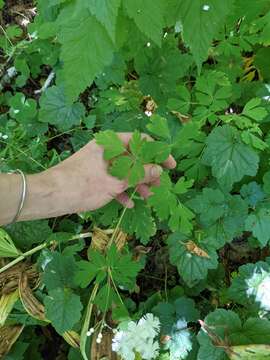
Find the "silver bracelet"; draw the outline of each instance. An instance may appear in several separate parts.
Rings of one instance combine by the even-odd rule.
[[[16,170],[11,173],[16,173],[21,175],[22,181],[22,190],[19,205],[16,214],[10,224],[12,224],[16,222],[20,215],[24,205],[26,197],[27,189],[27,184],[26,177],[23,171],[19,169]]]

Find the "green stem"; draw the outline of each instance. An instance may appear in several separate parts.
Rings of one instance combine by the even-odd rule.
[[[48,243],[44,243],[22,254],[18,257],[12,261],[10,262],[0,269],[0,273],[2,273],[10,268],[23,260],[27,257],[32,255],[37,252],[43,249],[49,245]]]
[[[108,247],[109,249],[115,239],[115,237],[118,231],[121,224],[123,218],[127,210],[127,207],[125,207],[122,213],[116,226],[114,231],[108,244]],[[132,194],[131,193],[130,199],[132,200],[136,192],[136,190],[135,188]]]
[[[22,254],[15,259],[4,266],[5,267],[0,268],[0,274],[12,267],[18,263],[22,261],[27,257],[28,257],[45,248],[52,244],[52,242],[46,242],[42,244],[41,244],[26,252]],[[84,233],[82,234],[76,235],[70,238],[68,241],[89,237],[92,234],[90,233]]]
[[[93,302],[98,290],[99,286],[99,284],[95,284],[95,285],[90,296],[87,308],[86,314],[81,333],[80,340],[80,349],[82,356],[84,360],[88,360],[88,358],[86,352],[87,330],[88,332],[90,324],[90,323],[93,306]]]

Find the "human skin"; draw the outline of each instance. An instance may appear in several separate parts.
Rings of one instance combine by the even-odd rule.
[[[23,221],[54,217],[69,214],[98,209],[115,199],[128,208],[132,208],[134,204],[125,191],[127,190],[128,184],[126,180],[120,180],[108,174],[108,169],[109,163],[103,159],[103,148],[93,140],[67,159],[53,167],[40,173],[32,175],[27,175],[27,194],[23,208],[17,221]],[[0,174],[0,225],[4,225],[10,223],[16,214],[19,204],[22,188],[22,182],[21,175],[17,174]],[[159,178],[162,172],[162,167],[152,164],[147,164],[145,167],[145,177],[137,186],[136,190],[143,198],[147,198],[151,194],[149,186],[159,186]],[[133,133],[117,133],[127,148]],[[173,169],[177,164],[171,155],[164,163],[163,167],[169,169]],[[150,137],[143,135],[145,137],[151,141]]]

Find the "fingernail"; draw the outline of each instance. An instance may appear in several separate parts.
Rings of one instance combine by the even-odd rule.
[[[157,165],[155,167],[154,165],[151,169],[150,174],[151,172],[151,177],[153,178],[157,178],[161,175],[163,171],[162,167],[161,167]]]

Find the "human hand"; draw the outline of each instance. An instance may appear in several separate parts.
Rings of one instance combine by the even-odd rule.
[[[65,206],[68,212],[78,212],[97,209],[105,205],[115,199],[128,208],[132,208],[134,204],[125,191],[128,187],[127,180],[120,180],[112,176],[108,172],[109,163],[103,159],[103,150],[102,146],[98,145],[94,139],[76,153],[52,169],[57,176],[61,179],[63,199],[65,200]],[[137,186],[136,190],[144,199],[151,195],[149,186],[159,185],[159,180],[162,170],[160,166],[148,163],[145,167],[145,177]],[[133,133],[118,133],[119,137],[127,148]],[[163,163],[164,168],[173,169],[176,165],[174,158],[170,155],[168,159]],[[152,140],[148,135],[142,135],[149,140]]]

